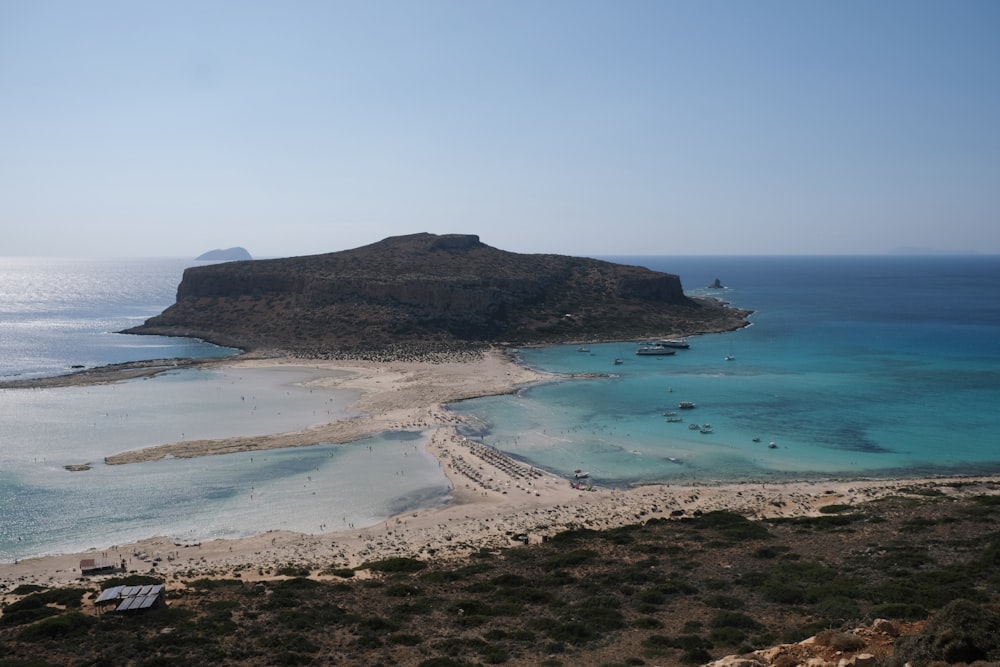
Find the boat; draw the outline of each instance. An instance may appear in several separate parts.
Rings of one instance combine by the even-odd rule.
[[[770,448],[773,449],[777,448],[777,444],[773,441],[768,444],[769,449]]]
[[[667,457],[667,460],[672,463],[678,464],[682,464],[684,462],[680,459],[675,457],[670,456],[672,457]]]
[[[589,472],[582,471],[578,471],[574,473],[574,478],[577,479],[585,479],[589,477]]]
[[[687,349],[691,346],[686,339],[680,338],[676,338],[674,339],[666,339],[658,341],[656,344],[660,345],[664,347],[680,349]]]
[[[691,430],[700,430],[701,427],[697,424],[696,423],[692,423],[687,427]]]
[[[670,423],[675,423],[684,422],[683,418],[674,416],[666,417],[666,421]]]
[[[681,401],[678,405],[678,409],[693,409],[697,406],[695,403],[688,401]]]
[[[585,346],[580,346],[577,351],[583,353],[591,352],[589,348]]]
[[[731,361],[735,359],[735,355],[731,354],[729,354],[724,357],[724,360],[729,361]]]
[[[642,356],[667,356],[676,354],[676,350],[662,345],[658,343],[646,344],[642,345],[636,350],[636,354]]]
[[[613,364],[615,365],[619,365],[623,364],[623,359],[619,357],[618,357],[614,359]]]

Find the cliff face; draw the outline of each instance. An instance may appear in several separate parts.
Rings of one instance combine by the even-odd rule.
[[[487,246],[473,235],[417,234],[391,238],[353,250],[303,257],[225,263],[186,269],[173,306],[129,332],[192,336],[247,349],[269,347],[317,355],[355,349],[378,349],[407,344],[429,346],[463,343],[478,344],[504,341],[517,344],[604,339],[622,339],[741,327],[743,313],[685,297],[678,276],[596,260],[556,255],[511,253]]]

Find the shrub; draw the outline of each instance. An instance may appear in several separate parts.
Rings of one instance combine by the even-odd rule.
[[[95,618],[85,615],[80,612],[71,612],[47,618],[25,628],[21,631],[19,638],[24,641],[29,641],[55,639],[84,634],[97,622]]]
[[[358,569],[368,569],[374,571],[386,573],[410,573],[419,571],[427,568],[427,563],[414,558],[402,557],[394,557],[392,558],[370,562],[364,564]]]
[[[878,605],[873,608],[871,612],[872,617],[906,620],[919,620],[928,617],[928,610],[921,605],[906,603],[888,603]]]
[[[710,631],[709,638],[714,643],[725,646],[736,646],[742,643],[747,637],[747,633],[742,629],[730,627],[716,628]]]
[[[551,639],[562,642],[567,642],[571,644],[581,644],[596,638],[596,636],[587,625],[577,621],[572,621],[566,623],[560,624],[549,630],[548,634]]]
[[[763,539],[771,536],[765,526],[759,522],[754,522],[737,513],[719,510],[702,514],[693,524],[696,529],[712,529],[730,540],[742,540]]]
[[[824,630],[816,635],[816,642],[821,645],[843,652],[850,652],[857,651],[865,647],[865,641],[860,637],[852,633],[833,630]]]
[[[700,648],[689,649],[681,655],[680,659],[684,664],[695,665],[702,665],[709,662],[713,659],[706,649],[698,647]]]
[[[761,559],[772,559],[776,558],[783,553],[788,551],[788,547],[780,547],[762,546],[755,550],[752,555],[756,558]]]
[[[121,585],[129,586],[156,585],[165,583],[163,578],[154,576],[134,574],[123,577],[118,577],[110,578],[102,582],[100,586],[102,590]]]
[[[24,607],[14,610],[6,609],[0,619],[0,627],[9,626],[26,625],[48,617],[57,615],[61,613],[58,609],[44,605],[40,605],[29,607]]]
[[[13,595],[22,596],[41,591],[46,590],[46,587],[34,584],[21,584],[14,589],[11,593]]]
[[[718,594],[720,595],[713,595],[706,599],[706,605],[717,609],[734,610],[739,610],[745,608],[745,604],[743,600],[739,598]]]
[[[816,605],[816,611],[828,619],[843,621],[849,621],[860,617],[860,609],[857,603],[854,599],[847,597],[834,595],[820,600]]]
[[[324,573],[341,578],[353,578],[355,575],[355,571],[350,568],[337,568],[331,569]]]
[[[902,638],[897,642],[895,654],[899,659],[920,667],[939,660],[949,663],[972,663],[978,661],[1000,661],[1000,614],[968,600],[955,600],[944,607],[932,617],[922,632],[917,635]]]
[[[420,595],[423,592],[417,587],[412,585],[399,583],[391,585],[386,588],[385,593],[387,596],[394,597],[407,597]]]
[[[736,628],[746,630],[758,630],[762,627],[751,617],[743,613],[732,611],[724,610],[716,613],[711,619],[710,624],[710,628]]]
[[[836,514],[852,510],[854,508],[850,505],[844,504],[833,504],[819,507],[818,510],[821,514]]]
[[[597,552],[589,549],[575,549],[569,551],[556,554],[546,559],[545,565],[549,567],[571,567],[581,565],[590,561],[597,557]]]
[[[469,663],[446,657],[436,657],[421,661],[418,665],[418,667],[469,667]]]
[[[292,577],[308,577],[311,573],[310,568],[300,565],[289,564],[279,567],[276,571],[276,575]]]

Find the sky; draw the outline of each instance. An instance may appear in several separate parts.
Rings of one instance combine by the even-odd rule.
[[[937,252],[1000,253],[1000,1],[976,0],[530,0],[190,1],[0,0],[0,256],[185,257],[239,245],[258,258],[335,252],[414,232],[477,234],[488,245],[516,252],[588,255],[877,254],[904,247]]]

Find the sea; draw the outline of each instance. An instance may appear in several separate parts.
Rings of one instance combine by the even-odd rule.
[[[687,337],[690,347],[670,356],[636,356],[639,341],[597,342],[515,350],[517,361],[550,374],[550,379],[511,395],[466,400],[449,407],[467,418],[464,434],[573,481],[575,473],[587,473],[587,485],[621,488],[644,484],[992,474],[1000,472],[1000,256],[880,256],[599,257],[679,275],[687,295],[717,298],[753,312],[749,326],[736,331]],[[354,393],[315,388],[322,372],[305,364],[280,370],[184,369],[111,385],[46,389],[0,389],[0,563],[45,554],[99,549],[162,534],[185,542],[286,530],[313,533],[368,526],[402,512],[449,502],[449,485],[437,462],[424,451],[425,432],[386,432],[349,445],[335,444],[116,466],[103,465],[103,457],[129,449],[182,440],[291,431],[349,416]],[[119,334],[172,304],[184,268],[202,263],[180,259],[109,260],[0,257],[0,379],[54,376],[75,368],[146,359],[222,356],[237,353],[199,340]]]

